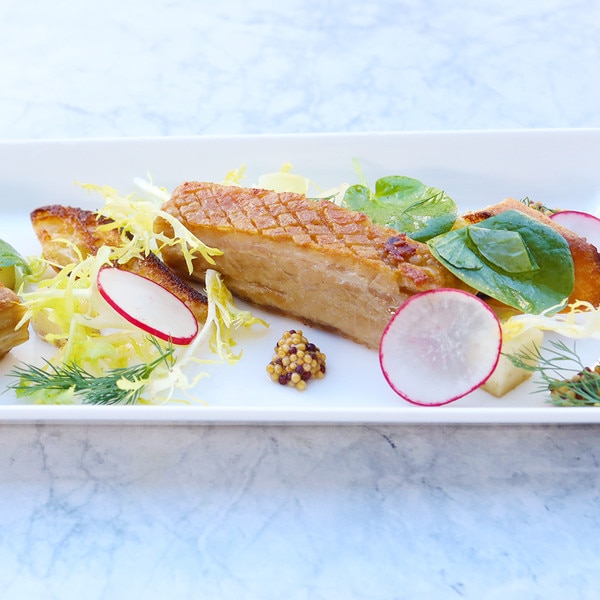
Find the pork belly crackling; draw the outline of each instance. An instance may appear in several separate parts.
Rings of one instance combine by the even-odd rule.
[[[197,182],[186,182],[177,188],[163,209],[178,219],[204,243],[223,251],[223,255],[215,257],[216,264],[212,267],[202,259],[195,260],[192,278],[201,282],[208,267],[220,272],[226,285],[237,296],[253,303],[335,332],[371,348],[377,348],[384,329],[394,312],[409,296],[422,291],[442,287],[465,288],[464,284],[442,266],[431,254],[427,246],[391,229],[376,225],[364,214],[348,210],[326,200],[315,201],[294,193],[278,193],[266,190]],[[162,249],[165,262],[181,276],[189,276],[183,256],[173,247]],[[174,234],[166,220],[157,219],[156,227],[167,235]]]

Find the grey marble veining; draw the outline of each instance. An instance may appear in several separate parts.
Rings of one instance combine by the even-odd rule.
[[[587,599],[596,597],[600,576],[600,445],[597,426],[238,426],[0,425],[0,598],[41,598],[388,599]],[[0,139],[352,131],[583,127],[600,127],[600,4],[594,0],[504,1],[281,1],[110,0],[95,2],[3,0],[0,6]]]
[[[6,597],[58,597],[117,598],[145,597],[274,598],[558,598],[568,589],[570,598],[592,598],[598,583],[600,498],[598,493],[600,449],[596,449],[597,428],[544,426],[510,428],[425,426],[413,427],[182,427],[172,428],[14,426],[2,428],[0,524],[0,587]]]

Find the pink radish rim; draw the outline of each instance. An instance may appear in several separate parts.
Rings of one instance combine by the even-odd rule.
[[[600,218],[588,212],[569,209],[564,209],[566,210],[561,210],[556,212],[549,215],[549,218],[553,220],[558,216],[563,215],[575,215],[580,216],[594,220],[600,223]]]
[[[408,402],[414,405],[426,407],[433,407],[442,406],[453,402],[469,394],[482,386],[491,377],[495,370],[500,359],[502,346],[502,329],[499,321],[496,315],[489,305],[480,298],[469,292],[453,288],[437,288],[415,294],[409,298],[402,304],[398,308],[388,323],[381,336],[379,348],[379,361],[382,372],[388,384],[393,390],[398,395]],[[408,396],[403,392],[392,382],[391,377],[384,365],[382,346],[386,335],[401,311],[411,303],[426,295],[440,293],[449,293],[447,292],[459,293],[478,302],[487,310],[492,314],[497,325],[499,333],[498,353],[489,373],[476,384],[466,391],[443,401],[430,403],[424,402],[420,402]]]
[[[151,279],[142,275],[128,271],[120,270],[116,267],[107,267],[100,268],[97,277],[97,287],[102,297],[119,315],[138,328],[164,341],[170,342],[176,345],[188,345],[196,336],[199,329],[197,320],[190,308],[180,299],[170,291]],[[147,324],[126,311],[116,302],[112,298],[105,289],[101,281],[101,272],[112,269],[116,269],[130,276],[137,277],[148,282],[157,288],[161,293],[168,294],[180,304],[181,309],[188,312],[194,325],[194,333],[188,336],[174,336]]]

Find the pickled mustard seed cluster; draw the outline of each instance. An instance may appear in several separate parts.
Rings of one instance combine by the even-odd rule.
[[[309,342],[301,330],[290,330],[283,333],[275,347],[275,352],[271,361],[267,366],[267,372],[272,380],[282,385],[287,385],[300,390],[305,390],[308,382],[314,379],[320,379],[324,377],[326,369],[326,357],[315,344]]]

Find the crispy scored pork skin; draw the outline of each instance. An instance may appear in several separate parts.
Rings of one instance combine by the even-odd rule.
[[[82,209],[60,205],[51,205],[36,209],[31,214],[31,221],[35,232],[42,246],[42,250],[46,259],[60,266],[65,266],[80,260],[76,247],[83,258],[96,254],[99,248],[103,246],[119,247],[122,243],[120,235],[115,229],[104,230],[98,229],[99,225],[108,221],[98,218],[94,212]],[[119,267],[138,274],[158,283],[170,291],[185,303],[192,311],[200,323],[206,322],[207,313],[207,300],[205,295],[191,286],[174,273],[157,257],[152,254],[143,258],[134,258]]]
[[[29,334],[28,327],[24,325],[18,329],[15,329],[16,325],[20,322],[24,315],[26,310],[16,293],[11,289],[0,284],[0,358],[6,355],[12,348],[25,342],[29,339]]]
[[[596,306],[600,306],[600,255],[597,249],[583,238],[577,235],[570,230],[558,224],[540,212],[515,199],[509,198],[497,204],[478,211],[467,213],[461,217],[465,225],[477,223],[508,210],[517,210],[553,228],[565,238],[569,245],[573,259],[574,266],[575,282],[573,291],[569,298],[569,303],[577,300],[586,301]]]
[[[391,229],[376,225],[365,215],[342,208],[327,200],[313,201],[303,195],[188,181],[177,188],[163,209],[179,220],[207,245],[221,249],[223,255],[215,257],[215,269],[220,272],[226,285],[236,295],[251,302],[335,332],[371,348],[377,348],[382,333],[393,313],[409,296],[421,291],[442,287],[464,287],[462,283],[434,259],[426,245],[413,241]],[[164,248],[164,261],[184,278],[188,274],[182,255],[174,248]],[[209,265],[201,258],[194,262],[193,278],[201,282]],[[171,236],[173,230],[166,221],[157,218],[156,228]]]

